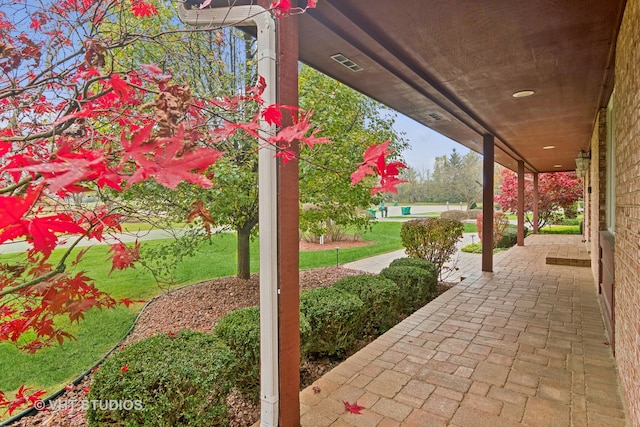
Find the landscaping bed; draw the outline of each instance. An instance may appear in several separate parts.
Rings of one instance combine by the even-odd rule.
[[[162,295],[151,302],[140,316],[135,327],[129,336],[123,341],[122,346],[127,346],[157,334],[167,334],[172,335],[184,329],[206,332],[210,332],[218,319],[225,314],[243,307],[257,306],[259,302],[259,276],[255,274],[247,281],[231,277],[216,279],[193,285]],[[87,425],[86,412],[77,408],[41,412],[13,423],[11,427],[21,427],[43,425],[54,425],[64,427],[78,427]],[[339,267],[324,267],[300,272],[300,285],[302,290],[327,287],[344,277],[364,274],[360,271]],[[230,426],[239,427],[252,426],[259,418],[259,404],[233,391],[228,397]],[[343,360],[329,359],[307,360],[301,367],[301,389],[310,384]],[[91,383],[91,375],[76,386],[72,386],[57,400],[62,401],[74,399],[81,401],[86,399]],[[370,342],[374,337],[364,336],[356,344],[354,349],[345,358]],[[438,287],[438,294],[450,288],[453,284],[441,283]]]
[[[174,333],[184,329],[206,332],[210,332],[216,321],[223,315],[230,311],[259,304],[259,275],[254,273],[248,281],[232,277],[220,278],[193,285],[165,294],[151,302],[140,316],[136,325],[130,335],[121,344],[125,346],[159,333]],[[84,410],[60,410],[58,411],[42,411],[31,417],[25,417],[11,425],[11,427],[22,427],[42,425],[53,425],[63,427],[87,426]],[[329,286],[342,277],[361,274],[361,271],[335,267],[325,267],[300,272],[300,285],[302,290]],[[239,394],[233,394],[229,397],[231,406],[230,422],[232,426],[250,426],[259,418],[259,408],[251,402],[244,400]],[[303,366],[303,375],[307,382],[312,381],[339,362],[319,361]],[[86,391],[91,379],[87,379],[58,398],[64,400],[86,400]]]

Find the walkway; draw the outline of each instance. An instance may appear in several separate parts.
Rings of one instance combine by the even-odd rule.
[[[525,247],[515,247],[495,258],[495,273],[481,273],[479,266],[456,286],[409,317],[301,392],[301,425],[305,427],[337,426],[364,426],[368,427],[413,426],[499,427],[508,426],[584,426],[629,427],[612,352],[607,344],[595,287],[589,268],[545,264],[548,249],[558,244],[580,244],[580,236],[528,236]],[[360,416],[345,411],[344,400],[364,407]]]

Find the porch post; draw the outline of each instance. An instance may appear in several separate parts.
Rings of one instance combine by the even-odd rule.
[[[482,253],[482,272],[493,272],[493,227],[494,205],[494,135],[483,135],[483,225],[482,232],[483,236]]]
[[[300,425],[300,344],[299,321],[299,175],[298,162],[295,158],[285,164],[280,157],[278,165],[278,258],[279,316],[279,378],[280,392],[279,427],[296,427]],[[281,105],[298,106],[298,19],[296,14],[277,20],[277,102]],[[292,125],[291,115],[283,112],[282,125]],[[290,148],[297,154],[298,143]],[[296,7],[296,0],[291,0],[291,6]]]
[[[524,194],[524,184],[525,180],[524,161],[522,160],[518,160],[518,180],[517,221],[517,246],[524,246],[524,211],[525,207]]]
[[[539,206],[539,191],[538,187],[539,181],[539,175],[536,171],[533,175],[533,234],[538,234]]]

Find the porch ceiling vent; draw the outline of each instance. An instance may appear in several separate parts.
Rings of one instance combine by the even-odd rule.
[[[427,117],[432,121],[437,122],[441,121],[446,120],[446,118],[438,113],[436,112],[430,112],[432,113],[427,113]]]
[[[342,54],[336,54],[331,56],[332,59],[349,69],[354,72],[362,71],[363,67],[360,66]]]

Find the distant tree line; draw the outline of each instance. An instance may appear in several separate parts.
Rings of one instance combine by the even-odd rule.
[[[482,196],[482,156],[472,151],[463,156],[454,148],[449,155],[444,155],[436,158],[433,170],[420,171],[414,168],[408,168],[403,174],[402,179],[409,181],[398,187],[398,194],[387,196],[401,203],[410,203],[425,202],[458,204],[463,202],[468,209],[480,201]]]

